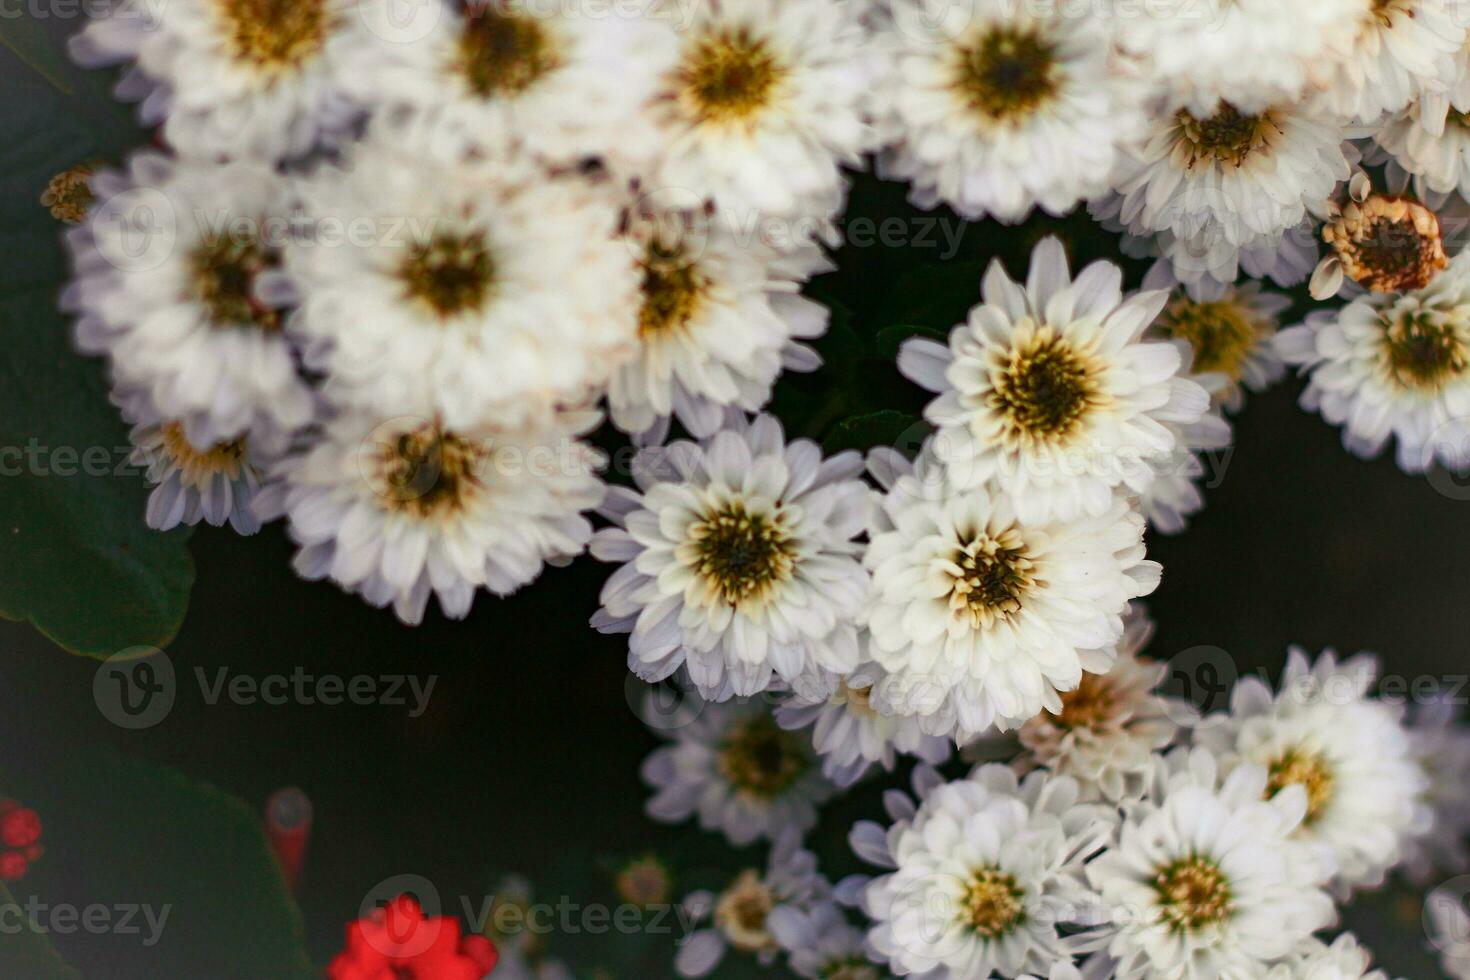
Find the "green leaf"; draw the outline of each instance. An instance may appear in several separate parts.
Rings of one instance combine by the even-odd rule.
[[[823,448],[828,454],[850,449],[856,449],[863,452],[879,446],[893,447],[911,458],[931,429],[919,416],[892,409],[878,411],[848,418],[836,424],[823,440]]]
[[[0,537],[7,560],[0,564],[0,616],[31,621],[46,635],[73,652],[102,658],[129,646],[167,644],[182,622],[194,573],[184,530],[161,535],[144,526],[146,490],[138,472],[127,465],[128,432],[109,402],[102,363],[79,356],[69,345],[69,325],[56,304],[69,272],[58,225],[38,200],[51,175],[113,151],[105,133],[71,112],[76,102],[35,74],[12,71],[1,63],[0,71],[17,75],[0,107],[0,244],[7,259],[0,267],[0,427]]]
[[[118,964],[147,966],[149,976],[290,980],[314,975],[305,951],[302,921],[261,828],[261,816],[235,797],[169,769],[91,746],[50,744],[22,762],[8,759],[0,765],[0,792],[36,810],[43,821],[45,853],[13,888],[23,906],[29,897],[52,906],[136,906],[131,931],[113,928],[54,935],[51,942],[85,975],[117,975]],[[12,973],[0,966],[0,976],[31,977],[31,972]]]
[[[21,913],[9,912],[0,913],[13,927],[0,932],[0,976],[22,978],[29,980],[81,980],[80,975],[64,963],[45,935],[32,929],[28,916],[24,916],[23,909],[4,885],[0,883],[0,910],[15,906]],[[14,929],[14,923],[19,923],[19,929]]]
[[[913,337],[924,337],[948,346],[948,332],[933,327],[897,324],[880,329],[876,334],[874,340],[876,352],[880,357],[889,360],[896,359],[903,342]]]

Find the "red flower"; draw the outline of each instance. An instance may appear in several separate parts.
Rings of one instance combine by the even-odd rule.
[[[20,851],[7,851],[0,854],[0,880],[7,881],[18,881],[23,877],[29,865],[26,858]]]
[[[26,848],[36,843],[41,838],[42,824],[38,814],[32,809],[19,806],[13,801],[7,800],[0,803],[0,842],[11,848]]]
[[[330,980],[482,980],[494,967],[499,955],[492,943],[480,936],[462,937],[458,920],[447,916],[426,917],[415,898],[403,895],[346,927],[346,948],[329,965],[327,973]]]

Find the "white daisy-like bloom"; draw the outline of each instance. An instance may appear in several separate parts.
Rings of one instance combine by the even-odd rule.
[[[917,716],[885,712],[886,706],[872,696],[888,673],[877,662],[868,660],[840,680],[834,693],[820,700],[808,700],[796,694],[776,708],[775,717],[781,727],[795,732],[810,728],[814,749],[822,757],[824,774],[841,788],[853,785],[876,766],[891,773],[899,754],[910,755],[932,764],[942,763],[951,755],[952,745],[950,738],[925,734]],[[865,633],[860,641],[866,646],[871,642]]]
[[[295,354],[284,328],[288,298],[269,288],[270,277],[280,264],[291,199],[291,184],[270,167],[247,161],[222,163],[170,159],[154,152],[141,152],[130,160],[126,175],[105,171],[92,178],[98,198],[86,225],[68,232],[76,273],[62,300],[65,307],[77,314],[76,339],[83,352],[108,355],[119,385],[146,392],[162,417],[179,421],[190,444],[203,447],[233,441],[247,434],[273,450],[315,417],[316,401],[297,369]]]
[[[1186,109],[1163,113],[1153,122],[1150,133],[1119,169],[1113,183],[1117,196],[1099,199],[1091,208],[1096,217],[1113,217],[1134,236],[1160,236],[1160,247],[1181,280],[1192,283],[1207,278],[1233,283],[1238,265],[1251,253],[1258,264],[1282,247],[1282,240],[1308,217],[1321,212],[1335,185],[1349,177],[1349,161],[1343,150],[1344,131],[1340,125],[1296,104],[1280,104],[1247,113],[1224,101],[1212,110],[1196,114]]]
[[[874,81],[862,26],[826,0],[696,0],[687,6],[670,2],[668,8],[683,12],[676,58],[659,82],[648,110],[655,129],[659,155],[643,181],[650,189],[677,188],[710,200],[740,227],[764,219],[787,221],[814,237],[840,208],[846,189],[839,165],[857,166],[873,139],[862,115]]]
[[[1329,945],[1315,938],[1309,939],[1285,961],[1272,967],[1263,980],[1390,980],[1386,972],[1371,967],[1371,955],[1351,933],[1343,932]]]
[[[1281,316],[1292,306],[1289,296],[1264,289],[1260,283],[1251,280],[1229,285],[1207,280],[1179,287],[1167,261],[1159,261],[1150,269],[1143,282],[1143,289],[1174,289],[1170,299],[1146,336],[1187,341],[1193,352],[1191,370],[1196,373],[1222,376],[1225,383],[1215,395],[1215,400],[1231,413],[1241,410],[1246,389],[1260,394],[1283,377],[1286,369],[1273,340],[1279,329]]]
[[[702,828],[723,833],[732,844],[742,846],[763,838],[774,840],[787,828],[804,831],[815,825],[818,807],[837,791],[823,775],[808,736],[778,727],[767,707],[756,701],[728,701],[708,704],[689,725],[660,733],[673,742],[656,750],[642,763],[642,778],[656,791],[645,806],[648,816],[663,823],[678,823],[696,815]]]
[[[478,152],[496,152],[515,141],[540,158],[555,164],[574,164],[585,158],[613,156],[645,161],[650,149],[650,134],[635,135],[658,75],[673,58],[674,33],[653,19],[592,13],[572,4],[541,4],[527,0],[472,0],[465,4],[448,4],[420,36],[398,40],[389,29],[374,32],[381,42],[354,50],[344,82],[352,95],[366,105],[406,110],[423,116],[431,148],[453,160]],[[400,15],[392,0],[364,0],[361,14],[370,24],[390,24]]]
[[[924,338],[910,339],[900,348],[899,369],[913,381],[939,395],[925,408],[925,417],[938,428],[933,450],[958,486],[969,488],[993,481],[1009,496],[1020,519],[1032,524],[1052,518],[1100,517],[1115,509],[1114,489],[1146,490],[1155,463],[1176,449],[1172,425],[1196,423],[1210,406],[1206,391],[1180,374],[1187,368],[1180,348],[1173,343],[1144,341],[1143,334],[1168,299],[1162,290],[1123,296],[1120,269],[1108,261],[1092,262],[1072,281],[1061,242],[1048,236],[1034,250],[1025,287],[1013,282],[995,260],[982,278],[982,300],[951,333],[948,347]]]
[[[1306,104],[1308,111],[1332,115],[1363,125],[1374,126],[1385,116],[1400,112],[1425,93],[1446,93],[1456,80],[1456,60],[1465,44],[1467,24],[1463,0],[1358,0],[1358,32],[1348,57],[1323,63],[1316,90]]]
[[[801,834],[790,827],[775,837],[764,873],[751,867],[739,874],[721,893],[697,892],[686,897],[682,906],[695,922],[711,917],[713,926],[693,932],[682,940],[674,960],[675,971],[684,978],[699,978],[715,970],[730,949],[754,956],[763,967],[772,964],[783,948],[780,939],[793,937],[807,914],[830,903],[831,886],[818,870],[815,855],[801,847]]]
[[[788,955],[788,964],[794,973],[809,980],[884,980],[891,975],[882,967],[869,959],[865,951],[865,932],[852,924],[836,901],[816,903],[808,912],[788,906],[771,919],[772,930],[779,945]]]
[[[519,154],[474,166],[441,164],[396,126],[377,129],[342,167],[325,166],[301,184],[308,229],[288,248],[280,287],[300,300],[288,327],[303,339],[308,364],[326,374],[325,393],[340,405],[440,418],[449,428],[518,424],[549,413],[556,403],[577,403],[605,381],[609,373],[635,349],[638,275],[632,252],[614,237],[619,214],[611,201],[574,175],[552,178]]]
[[[1411,882],[1422,886],[1439,877],[1463,874],[1470,870],[1470,850],[1466,847],[1470,834],[1470,730],[1459,720],[1459,709],[1454,697],[1442,694],[1414,704],[1409,712],[1408,733],[1413,755],[1427,776],[1420,803],[1430,812],[1430,822],[1424,831],[1405,839],[1400,869]]]
[[[271,467],[272,482],[256,498],[256,513],[264,519],[288,517],[290,535],[299,547],[293,563],[298,574],[310,580],[329,579],[380,607],[391,605],[402,622],[419,623],[432,593],[448,618],[467,616],[478,588],[504,596],[537,578],[546,563],[563,561],[581,552],[593,533],[584,513],[600,504],[606,489],[597,474],[603,455],[576,439],[601,421],[597,413],[584,411],[552,416],[518,429],[454,429],[430,419],[345,412],[325,425],[322,434]]]
[[[1195,730],[1195,743],[1214,752],[1226,771],[1241,765],[1266,772],[1266,793],[1279,795],[1300,786],[1305,792],[1306,811],[1292,838],[1330,848],[1337,868],[1332,882],[1338,894],[1346,896],[1353,888],[1377,886],[1400,859],[1405,838],[1422,832],[1429,820],[1418,798],[1428,785],[1402,722],[1402,706],[1372,699],[1367,693],[1378,672],[1376,658],[1363,654],[1341,661],[1328,650],[1313,665],[1301,649],[1291,648],[1278,695],[1259,677],[1241,678],[1232,690],[1229,711],[1206,717]]]
[[[775,248],[761,238],[748,239],[717,216],[675,211],[639,215],[629,243],[639,251],[642,277],[636,354],[612,374],[607,394],[613,424],[649,442],[661,442],[673,416],[696,438],[707,438],[720,428],[730,407],[757,413],[769,400],[772,387],[782,368],[807,372],[820,366],[820,357],[801,341],[819,338],[828,327],[829,310],[798,292],[808,277],[834,267],[815,244],[801,243],[788,251]]]
[[[1310,380],[1300,402],[1308,411],[1319,411],[1329,423],[1343,427],[1343,443],[1350,452],[1365,458],[1377,457],[1392,436],[1396,442],[1395,457],[1400,469],[1414,473],[1426,471],[1436,460],[1454,470],[1470,465],[1470,303],[1470,253],[1462,252],[1424,288],[1405,293],[1365,293],[1339,309],[1309,312],[1304,323],[1281,331],[1275,342],[1284,361],[1299,368]]]
[[[1424,901],[1424,920],[1430,944],[1436,950],[1441,970],[1455,980],[1470,980],[1470,911],[1467,911],[1466,882],[1463,878],[1456,878],[1431,892]]]
[[[1142,72],[1186,108],[1200,115],[1209,114],[1221,100],[1228,100],[1244,111],[1260,111],[1274,104],[1297,102],[1323,65],[1347,56],[1356,35],[1365,0],[1328,0],[1311,4],[1277,3],[1272,0],[1175,0],[1141,5],[1116,0],[1110,5],[1117,44],[1140,62]]]
[[[876,824],[858,824],[852,838],[862,857],[893,870],[870,881],[862,891],[862,907],[873,922],[868,934],[869,949],[897,975],[921,974],[928,980],[1043,974],[1095,940],[1086,930],[1101,914],[1098,897],[1085,883],[1083,865],[1107,845],[1116,829],[1117,813],[1113,807],[1081,803],[1079,786],[1073,779],[1036,770],[1021,780],[1010,767],[995,764],[978,767],[969,777],[933,787],[918,807],[883,832]]]
[[[265,476],[257,452],[245,438],[198,447],[189,441],[180,423],[160,417],[145,392],[114,394],[125,419],[132,423],[130,464],[143,467],[145,480],[152,486],[144,518],[149,527],[163,531],[182,525],[193,526],[202,520],[213,527],[228,524],[238,533],[249,536],[259,530],[260,523],[251,506]]]
[[[885,150],[878,167],[883,175],[912,182],[912,200],[925,209],[944,201],[969,220],[992,216],[1006,222],[1019,222],[1037,205],[1055,215],[1105,191],[1123,145],[1143,134],[1147,124],[1145,92],[1131,74],[1111,69],[1109,45],[1098,37],[1105,24],[1070,7],[1008,3],[1003,0],[899,0],[892,4],[892,22],[879,31],[876,42],[890,56],[888,80],[874,91],[874,116]]]
[[[154,3],[147,0],[128,0],[98,7],[108,11],[71,39],[72,58],[89,68],[128,63],[132,66],[118,87],[119,98],[141,101],[140,116],[145,125],[162,124],[164,139],[182,154],[207,157],[250,157],[272,161],[303,155],[318,145],[342,139],[357,110],[341,88],[348,57],[352,50],[370,45],[370,33],[355,4],[344,0],[204,0],[187,3]]]
[[[1336,910],[1324,888],[1333,866],[1325,851],[1292,839],[1308,811],[1306,793],[1298,786],[1266,799],[1268,774],[1264,767],[1242,764],[1221,781],[1216,759],[1204,749],[1177,749],[1159,760],[1160,770],[1146,799],[1125,810],[1118,842],[1086,866],[1087,879],[1113,914],[1112,934],[1105,947],[1120,980],[1248,980],[1265,976],[1269,964],[1290,954],[1314,932],[1335,922]]]
[[[1128,601],[1154,591],[1162,574],[1159,564],[1145,559],[1142,516],[1120,497],[1101,516],[1030,522],[1019,517],[1013,498],[992,488],[956,490],[943,469],[924,456],[913,470],[895,451],[875,452],[869,469],[888,490],[875,514],[865,561],[873,575],[873,594],[865,609],[873,657],[888,673],[873,693],[889,711],[917,715],[929,734],[952,734],[962,742],[992,726],[1011,729],[1044,710],[1059,713],[1063,708],[1062,693],[1078,687],[1085,671],[1105,672],[1113,663]]]
[[[813,698],[834,688],[836,676],[856,670],[860,656],[856,624],[869,587],[855,538],[865,529],[873,493],[860,478],[863,457],[851,451],[824,459],[818,446],[805,438],[787,442],[777,419],[764,414],[747,423],[742,416],[702,444],[681,441],[641,451],[632,464],[638,489],[613,488],[601,513],[618,526],[599,530],[591,545],[594,557],[621,565],[606,582],[592,626],[605,633],[630,633],[628,667],[645,680],[658,681],[684,666],[702,696],[711,700],[761,693],[778,677]]]
[[[1191,712],[1188,706],[1155,693],[1168,665],[1139,657],[1155,628],[1141,605],[1130,608],[1115,662],[1105,673],[1084,673],[1077,687],[1060,695],[1061,711],[1039,713],[1016,731],[1025,752],[1020,761],[1026,767],[1040,766],[1078,780],[1085,797],[1116,801],[1143,797],[1156,770],[1154,754],[1172,744]]]

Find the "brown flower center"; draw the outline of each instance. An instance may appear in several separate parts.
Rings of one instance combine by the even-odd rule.
[[[697,312],[707,284],[695,261],[679,246],[668,247],[654,241],[647,249],[643,260],[642,303],[639,313],[639,334],[645,340],[664,336],[685,326]]]
[[[645,907],[667,902],[672,883],[671,874],[667,866],[656,857],[649,856],[630,861],[616,874],[615,889],[622,900],[630,904]]]
[[[480,309],[488,298],[494,278],[495,264],[482,231],[462,234],[441,233],[428,240],[414,245],[397,271],[409,296],[424,303],[442,320]]]
[[[62,172],[51,178],[40,202],[48,208],[53,217],[68,224],[78,224],[83,221],[94,200],[89,181],[95,169],[89,164],[82,164]]]
[[[1062,710],[1055,716],[1054,723],[1063,729],[1098,731],[1110,726],[1118,714],[1118,693],[1106,675],[1084,672],[1078,686],[1074,690],[1061,693]]]
[[[766,43],[744,27],[717,31],[696,41],[686,55],[679,69],[679,79],[684,100],[700,122],[724,122],[747,121],[769,105],[785,72],[785,68]]]
[[[476,494],[485,489],[481,469],[486,457],[486,447],[431,424],[424,424],[413,430],[401,433],[374,446],[371,463],[375,486],[389,508],[420,519],[439,518],[458,511]]]
[[[740,874],[735,881],[717,900],[714,912],[714,921],[735,948],[745,952],[760,952],[776,948],[774,941],[767,929],[767,917],[776,904],[775,896],[756,871],[748,869]]]
[[[1058,85],[1055,47],[1035,32],[1006,27],[992,28],[972,44],[957,49],[959,58],[954,71],[954,89],[974,112],[991,121],[1013,120],[1031,112],[1055,95]]]
[[[1462,332],[1444,315],[1426,311],[1411,314],[1401,314],[1386,321],[1383,345],[1385,365],[1388,376],[1403,389],[1435,391],[1464,372],[1470,359]]]
[[[762,714],[742,723],[733,729],[723,743],[717,758],[717,765],[721,773],[738,791],[764,798],[775,797],[787,790],[810,768],[810,759],[804,750],[800,734],[783,730],[767,715]]]
[[[993,536],[984,532],[978,533],[952,555],[951,560],[957,572],[951,570],[952,586],[949,602],[952,612],[968,619],[972,629],[988,629],[998,620],[1008,620],[1021,610],[1023,598],[1037,590],[1036,569],[1020,532],[1013,527]]]
[[[1280,132],[1269,111],[1258,115],[1243,115],[1228,103],[1222,103],[1213,116],[1201,119],[1182,109],[1176,116],[1180,129],[1180,138],[1176,151],[1183,154],[1183,162],[1191,167],[1198,161],[1216,162],[1240,166],[1250,154],[1267,146],[1275,133]]]
[[[778,518],[761,512],[750,512],[740,501],[732,501],[706,514],[704,519],[690,526],[689,534],[698,573],[715,587],[724,602],[737,606],[744,601],[761,601],[778,585],[792,576],[797,561],[789,533]]]
[[[550,35],[543,24],[534,18],[497,9],[494,3],[472,5],[468,8],[463,32],[460,37],[457,66],[474,93],[483,98],[521,93],[560,65],[560,58]]]
[[[219,328],[253,326],[265,332],[277,332],[282,326],[282,313],[256,300],[253,289],[257,275],[279,265],[279,255],[275,250],[268,248],[252,233],[233,228],[230,232],[208,236],[194,251],[191,262],[194,286],[200,303],[208,313],[212,325]]]
[[[1031,342],[998,356],[992,366],[992,390],[988,398],[990,406],[1004,416],[1008,434],[1022,442],[1039,441],[1062,442],[1077,430],[1088,411],[1103,402],[1095,366],[1077,352],[1049,326],[1037,332]]]
[[[299,66],[320,51],[331,26],[326,0],[215,0],[225,25],[230,45],[237,60],[248,62],[259,68],[276,72]]]
[[[962,899],[965,921],[974,932],[985,939],[997,939],[1007,934],[1023,920],[1025,913],[1024,904],[1025,894],[1012,876],[994,868],[982,868],[975,871]]]
[[[1426,286],[1438,271],[1448,264],[1437,215],[1418,203],[1397,198],[1374,196],[1361,203],[1349,202],[1335,218],[1323,226],[1323,240],[1332,247],[1343,266],[1344,273],[1369,290],[1380,292],[1412,290]]]
[[[1154,884],[1164,922],[1174,931],[1191,931],[1220,922],[1232,914],[1233,908],[1231,892],[1228,881],[1214,862],[1202,857],[1191,857],[1176,861],[1160,869],[1155,876]]]

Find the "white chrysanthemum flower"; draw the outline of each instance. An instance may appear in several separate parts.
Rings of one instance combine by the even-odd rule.
[[[180,525],[192,526],[202,520],[215,527],[228,523],[237,533],[248,535],[259,531],[260,523],[251,506],[264,477],[258,451],[244,438],[198,447],[188,441],[181,423],[161,417],[146,392],[121,390],[112,395],[125,420],[132,424],[130,464],[144,468],[144,478],[152,487],[144,518],[149,527],[165,531]]]
[[[718,430],[731,407],[757,413],[769,400],[773,384],[783,368],[808,372],[820,366],[820,357],[800,341],[814,339],[826,332],[829,314],[825,307],[798,294],[802,284],[812,275],[833,268],[817,246],[806,242],[788,252],[776,249],[761,239],[748,240],[717,217],[664,211],[642,217],[630,244],[641,251],[642,284],[637,353],[611,376],[608,393],[611,418],[616,426],[649,442],[662,442],[672,415],[696,438],[708,437]]]
[[[1140,136],[1147,126],[1143,88],[1128,73],[1111,70],[1109,45],[1098,36],[1105,26],[1094,17],[1077,15],[1074,8],[1006,3],[1002,0],[898,0],[892,6],[892,22],[879,32],[876,43],[891,51],[890,76],[874,93],[874,115],[885,150],[879,165],[882,175],[911,181],[914,202],[925,208],[944,202],[972,221],[989,215],[1008,222],[1019,222],[1037,205],[1057,215],[1106,190],[1123,145]]]
[[[1267,773],[1266,793],[1277,794],[1299,785],[1306,793],[1306,813],[1293,838],[1330,847],[1335,860],[1334,886],[1344,896],[1353,888],[1380,885],[1387,871],[1400,859],[1405,838],[1425,829],[1427,815],[1417,800],[1427,783],[1401,721],[1402,707],[1372,699],[1367,693],[1378,671],[1372,655],[1359,655],[1341,662],[1328,650],[1312,665],[1302,650],[1292,648],[1277,696],[1260,677],[1241,678],[1231,692],[1230,711],[1205,718],[1195,730],[1195,743],[1213,751],[1227,771],[1237,765],[1260,767]]]
[[[633,252],[616,238],[617,208],[574,177],[551,178],[519,156],[476,167],[442,165],[388,128],[377,131],[342,168],[327,166],[303,182],[302,197],[313,234],[301,236],[287,252],[283,288],[298,294],[300,305],[289,326],[305,340],[308,363],[326,374],[325,391],[337,404],[439,418],[451,429],[485,424],[513,425],[546,413],[557,402],[576,403],[601,384],[621,360],[634,352],[638,278]]]
[[[740,873],[722,893],[696,892],[687,897],[682,905],[695,923],[712,916],[714,926],[696,931],[681,940],[673,968],[682,977],[699,978],[716,969],[730,948],[755,956],[760,965],[770,966],[782,949],[781,936],[790,937],[804,917],[817,908],[830,905],[831,886],[818,870],[815,855],[801,847],[801,834],[789,827],[775,838],[764,874],[752,868]]]
[[[663,823],[677,823],[697,815],[701,828],[722,833],[739,847],[762,838],[775,840],[786,828],[804,832],[816,823],[818,806],[837,791],[823,774],[806,735],[781,729],[764,706],[758,702],[728,701],[704,705],[699,715],[685,727],[659,732],[674,743],[657,749],[642,763],[642,778],[656,791],[645,807],[650,817]]]
[[[822,758],[824,774],[840,787],[850,787],[876,766],[887,772],[893,770],[898,754],[912,755],[934,765],[950,757],[953,742],[946,737],[926,735],[917,716],[886,712],[886,706],[872,696],[888,673],[878,664],[870,659],[839,681],[836,690],[826,698],[813,701],[796,695],[775,709],[776,721],[784,728],[795,732],[810,728],[814,748]],[[861,640],[865,647],[871,642],[865,633]]]
[[[1260,394],[1284,375],[1285,366],[1274,343],[1281,317],[1292,305],[1289,296],[1263,289],[1260,283],[1251,280],[1229,285],[1207,280],[1179,287],[1167,261],[1161,261],[1152,266],[1143,283],[1144,289],[1176,289],[1146,336],[1187,341],[1194,354],[1190,370],[1199,374],[1222,375],[1224,382],[1215,400],[1230,412],[1238,412],[1244,403],[1244,388]]]
[[[1300,403],[1309,411],[1319,411],[1328,422],[1343,427],[1343,444],[1352,452],[1367,459],[1376,456],[1393,436],[1398,466],[1408,472],[1425,472],[1436,459],[1449,468],[1461,469],[1470,464],[1470,311],[1470,252],[1462,252],[1424,288],[1403,294],[1365,293],[1340,309],[1313,311],[1303,324],[1283,330],[1276,338],[1281,357],[1310,377]]]
[[[960,491],[924,456],[913,472],[895,451],[874,453],[873,474],[889,489],[875,515],[865,562],[873,573],[873,595],[866,609],[873,658],[889,673],[873,693],[891,711],[917,715],[930,734],[952,734],[961,742],[995,724],[1006,730],[1045,710],[1062,711],[1061,693],[1078,687],[1084,671],[1105,672],[1112,664],[1128,601],[1154,591],[1160,576],[1159,564],[1144,559],[1143,517],[1117,497],[1103,515],[1066,521],[1022,521],[1011,497],[988,488]]]
[[[1077,687],[1060,695],[1061,711],[1040,713],[1017,729],[1025,765],[1043,767],[1078,780],[1086,797],[1116,801],[1141,797],[1148,789],[1156,768],[1154,755],[1174,741],[1182,721],[1191,720],[1188,705],[1167,700],[1156,692],[1168,665],[1138,657],[1152,634],[1154,626],[1141,606],[1129,610],[1116,661],[1105,673],[1084,673]]]
[[[1117,196],[1101,199],[1091,207],[1096,217],[1113,218],[1135,236],[1159,235],[1161,248],[1180,280],[1193,283],[1206,278],[1233,283],[1237,266],[1249,254],[1258,265],[1280,250],[1284,238],[1308,217],[1321,212],[1335,185],[1349,176],[1349,159],[1344,155],[1342,127],[1295,105],[1277,105],[1249,114],[1223,102],[1211,113],[1194,114],[1185,109],[1158,117],[1144,143],[1120,170],[1113,183]]]
[[[1445,694],[1417,703],[1409,712],[1408,734],[1413,755],[1427,776],[1427,782],[1421,795],[1421,804],[1429,811],[1429,826],[1421,833],[1404,840],[1401,870],[1413,882],[1423,886],[1438,877],[1464,874],[1470,870],[1470,851],[1466,843],[1470,836],[1470,729],[1460,722],[1457,698]]]
[[[1210,404],[1207,392],[1179,374],[1186,366],[1175,344],[1143,341],[1141,337],[1168,297],[1161,291],[1122,296],[1120,268],[1104,260],[1090,264],[1072,281],[1061,243],[1049,236],[1035,249],[1024,289],[1009,278],[997,260],[989,266],[982,284],[983,300],[950,335],[948,347],[921,337],[904,342],[898,367],[911,380],[940,395],[926,407],[925,417],[939,428],[933,450],[957,486],[970,487],[993,481],[1009,495],[1020,518],[1034,524],[1054,517],[1101,516],[1114,508],[1114,488],[1146,489],[1155,461],[1167,458],[1176,445],[1169,424],[1197,423]]]
[[[1228,100],[1243,111],[1260,111],[1272,105],[1297,102],[1323,64],[1347,56],[1355,37],[1365,0],[1325,0],[1313,3],[1280,3],[1269,0],[1180,0],[1136,5],[1125,0],[1113,0],[1111,13],[1119,46],[1140,61],[1142,72],[1186,108],[1198,114],[1209,114],[1221,100]]]
[[[790,969],[799,976],[811,980],[884,980],[891,975],[883,968],[869,959],[865,950],[864,932],[849,922],[841,907],[836,902],[828,901],[817,904],[809,912],[788,907],[772,917],[772,930],[781,948],[787,952]]]
[[[1384,971],[1371,968],[1371,954],[1361,946],[1353,934],[1345,932],[1337,936],[1330,946],[1315,938],[1308,940],[1285,961],[1275,966],[1265,975],[1264,980],[1390,980]]]
[[[1445,93],[1456,80],[1456,59],[1465,43],[1467,23],[1461,0],[1359,0],[1359,28],[1348,57],[1323,63],[1316,92],[1305,104],[1309,112],[1333,114],[1348,121],[1370,126],[1378,123],[1384,116],[1402,111],[1425,93]]]
[[[1291,953],[1314,932],[1335,922],[1336,910],[1324,887],[1333,866],[1323,851],[1292,839],[1307,813],[1306,793],[1296,786],[1267,800],[1268,773],[1262,766],[1242,765],[1220,782],[1215,758],[1203,749],[1176,749],[1162,760],[1149,797],[1126,811],[1118,843],[1087,865],[1087,878],[1114,916],[1113,933],[1106,946],[1120,980],[1243,980],[1265,976],[1268,964]]]
[[[558,164],[575,164],[586,158],[624,157],[639,160],[649,153],[649,134],[636,135],[641,113],[657,77],[673,56],[674,34],[652,19],[591,13],[573,5],[544,5],[524,0],[471,0],[463,5],[449,5],[420,36],[400,40],[380,31],[381,43],[354,51],[345,80],[349,93],[366,105],[405,109],[422,116],[431,148],[451,160],[482,152],[500,153],[508,144],[519,143],[542,160]],[[362,16],[371,23],[390,22],[397,15],[393,0],[364,0]]]
[[[603,456],[575,438],[598,423],[597,413],[581,412],[546,418],[523,429],[455,429],[410,415],[391,418],[346,412],[326,425],[323,434],[271,468],[271,476],[280,478],[256,496],[256,512],[265,519],[287,516],[291,536],[300,547],[293,564],[299,575],[310,580],[330,579],[376,606],[392,605],[401,621],[419,623],[432,592],[447,617],[466,616],[479,587],[504,596],[535,579],[547,562],[560,562],[582,552],[593,531],[584,513],[601,503],[605,488],[597,474]]]
[[[632,468],[640,489],[613,488],[602,513],[619,525],[596,533],[591,552],[601,560],[622,563],[605,584],[593,626],[604,633],[630,633],[629,668],[645,680],[662,680],[684,665],[702,696],[713,700],[765,691],[777,676],[814,698],[833,689],[836,676],[858,667],[857,620],[869,586],[854,539],[865,529],[872,492],[859,478],[863,459],[851,451],[824,460],[817,445],[804,438],[787,443],[777,420],[764,414],[748,424],[741,417],[702,445],[683,441],[641,451]]]
[[[251,162],[215,163],[171,159],[146,151],[131,158],[127,174],[100,173],[92,180],[99,199],[85,226],[68,232],[77,274],[62,302],[77,315],[76,340],[84,352],[107,355],[120,385],[147,393],[161,417],[178,421],[194,447],[231,442],[247,434],[273,451],[315,417],[315,399],[298,372],[294,352],[284,330],[285,298],[268,289],[269,277],[279,263],[291,199],[291,185],[270,167]]]
[[[873,84],[862,27],[826,0],[700,0],[682,9],[690,21],[679,29],[680,47],[674,66],[663,75],[648,111],[658,134],[659,158],[647,176],[646,187],[681,189],[710,200],[741,228],[769,218],[810,226],[810,238],[840,209],[846,186],[838,165],[857,165],[872,139],[861,112]]]
[[[162,123],[164,138],[183,155],[249,157],[271,161],[301,156],[320,144],[342,139],[357,110],[341,90],[348,53],[371,43],[367,24],[359,17],[356,5],[345,0],[211,0],[182,3],[156,3],[143,0],[100,5],[109,15],[96,19],[70,41],[72,58],[89,67],[133,63],[117,90],[120,97],[142,101],[140,116],[147,125]]]
[[[937,980],[1044,973],[1059,961],[1069,961],[1092,937],[1062,927],[1093,926],[1099,916],[1098,897],[1084,884],[1083,865],[1108,843],[1116,828],[1116,811],[1111,807],[1081,803],[1076,781],[1037,770],[1020,780],[1010,767],[994,764],[980,767],[967,778],[934,787],[911,815],[897,821],[883,836],[876,826],[859,824],[852,834],[861,855],[894,870],[869,882],[863,890],[862,907],[874,923],[868,934],[869,948],[898,975],[919,974]],[[877,831],[881,842],[878,848],[866,846]]]

